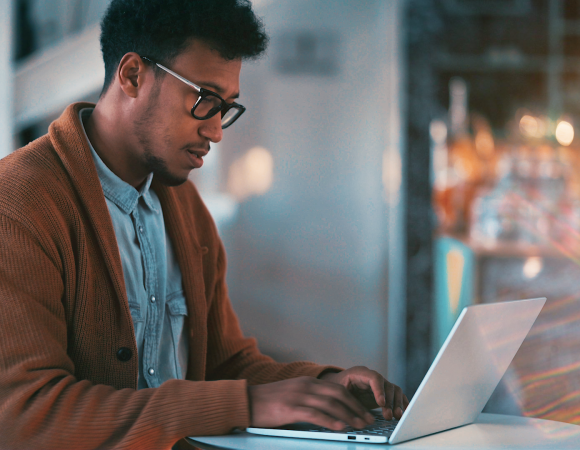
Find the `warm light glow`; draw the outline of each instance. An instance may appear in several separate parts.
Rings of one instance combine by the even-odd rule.
[[[430,133],[431,137],[435,143],[440,145],[445,144],[447,137],[447,126],[444,121],[438,120],[433,120],[430,125]]]
[[[465,258],[459,249],[452,249],[447,253],[446,258],[447,285],[449,298],[449,305],[452,312],[455,315],[458,309],[464,280]]]
[[[524,115],[520,120],[519,125],[520,131],[525,135],[532,137],[539,137],[540,131],[540,124],[538,120],[534,117],[530,115]]]
[[[565,121],[560,121],[557,126],[555,132],[555,136],[557,140],[561,145],[565,146],[569,146],[572,142],[574,138],[574,128],[569,122]]]
[[[473,161],[457,158],[453,163],[453,167],[455,174],[461,180],[466,180],[470,178],[474,175],[475,171],[475,167]]]
[[[542,271],[543,267],[543,259],[540,257],[528,257],[523,266],[523,273],[524,277],[528,279],[532,279],[538,276],[538,274]]]
[[[262,195],[269,190],[273,182],[273,170],[274,164],[272,156],[269,151],[262,147],[255,147],[250,150],[241,158],[234,162],[230,168],[228,180],[228,190],[234,197],[240,201],[252,196]]]
[[[477,151],[479,155],[485,158],[489,158],[493,155],[494,149],[494,140],[492,134],[486,130],[482,130],[477,133],[475,137],[475,146]]]

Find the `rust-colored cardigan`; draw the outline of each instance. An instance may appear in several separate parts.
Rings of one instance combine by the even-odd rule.
[[[247,384],[265,383],[303,375],[317,376],[329,367],[306,363],[279,364],[259,352],[253,339],[244,338],[228,297],[225,279],[226,263],[224,250],[211,217],[192,183],[170,188],[152,183],[162,205],[165,222],[181,269],[189,313],[189,356],[187,380],[170,380],[158,388],[137,390],[138,360],[133,327],[125,291],[122,267],[113,227],[91,154],[79,121],[79,110],[92,104],[73,104],[49,127],[49,133],[0,161],[0,449],[169,448],[184,436],[221,434],[249,425]],[[133,356],[127,361],[121,360],[117,355],[120,348],[129,348]]]

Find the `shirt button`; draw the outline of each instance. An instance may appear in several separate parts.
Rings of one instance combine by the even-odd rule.
[[[139,229],[140,233],[144,233],[142,232],[144,231],[142,226],[139,226]]]
[[[150,375],[154,375],[155,374],[155,370],[152,368],[151,367],[148,371],[148,372]]]
[[[151,295],[150,299],[153,304],[156,300],[156,297],[153,295]]]

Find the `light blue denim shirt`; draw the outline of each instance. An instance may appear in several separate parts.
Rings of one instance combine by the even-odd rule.
[[[96,152],[87,137],[114,227],[121,258],[128,300],[134,327],[139,359],[138,389],[160,386],[164,381],[171,379],[184,379],[186,375],[189,348],[185,319],[187,310],[182,283],[182,276],[166,231],[161,206],[157,195],[150,189],[153,173],[149,176],[139,191],[115,175],[105,164]],[[91,107],[80,111],[81,122],[92,113]]]

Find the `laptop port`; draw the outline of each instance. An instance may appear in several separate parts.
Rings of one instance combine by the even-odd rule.
[[[355,440],[356,440],[356,436],[348,436],[348,439]]]

